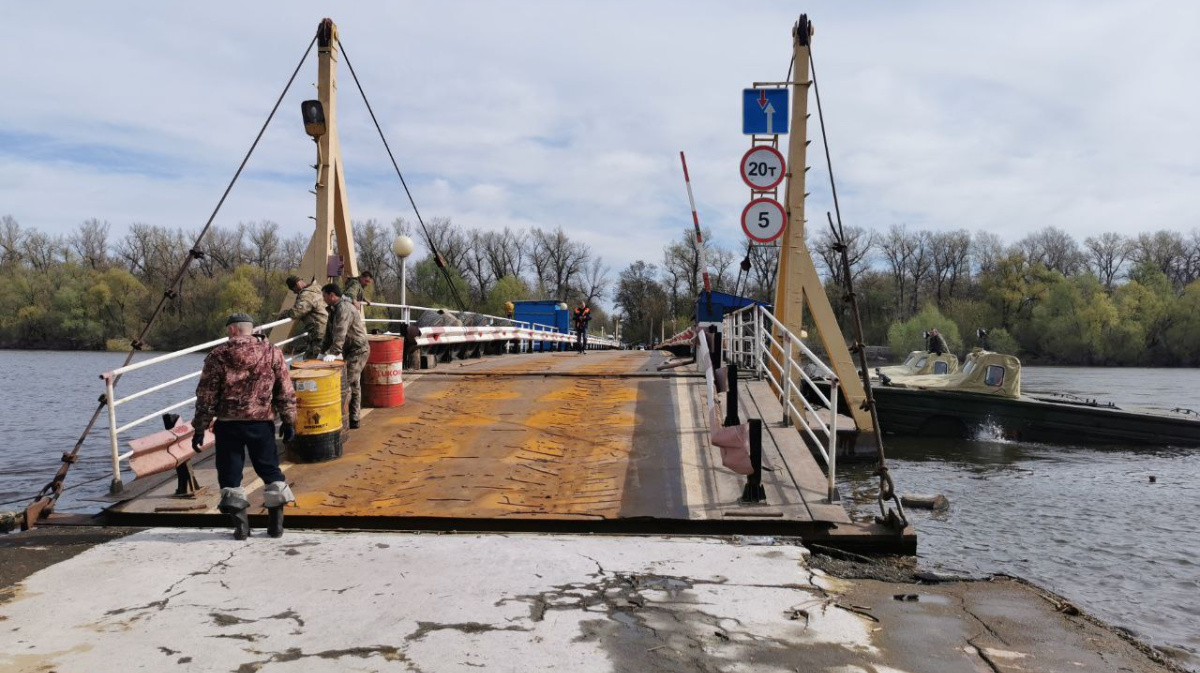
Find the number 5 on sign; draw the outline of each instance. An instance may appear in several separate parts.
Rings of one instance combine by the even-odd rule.
[[[781,237],[786,225],[786,214],[782,206],[775,199],[765,198],[752,200],[745,208],[742,215],[742,229],[748,237],[757,243],[770,243]]]

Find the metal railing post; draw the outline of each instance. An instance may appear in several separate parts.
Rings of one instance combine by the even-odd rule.
[[[110,493],[115,494],[123,491],[123,485],[120,477],[119,450],[118,441],[114,384],[114,377],[108,376],[106,380],[106,402],[109,424],[113,478],[110,484]]]
[[[828,499],[831,504],[836,500],[837,435],[838,409],[838,398],[839,380],[834,376],[831,380],[830,395],[830,415],[828,446]]]
[[[755,372],[760,380],[764,374],[763,356],[764,340],[763,325],[761,307],[756,306],[754,310],[754,354]]]
[[[779,382],[780,386],[781,404],[783,417],[781,423],[784,427],[790,423],[790,415],[788,412],[788,406],[790,397],[789,392],[789,385],[791,373],[791,363],[792,357],[791,336],[790,332],[784,330],[783,335],[782,352],[783,360]]]

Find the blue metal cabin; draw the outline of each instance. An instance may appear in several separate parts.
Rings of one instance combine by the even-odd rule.
[[[558,333],[571,333],[570,316],[570,309],[562,307],[562,302],[555,300],[522,300],[513,302],[514,306],[513,320],[531,323],[545,327],[549,327]],[[551,349],[559,348],[560,344],[544,344],[539,342],[534,345],[534,350]]]
[[[756,305],[764,306],[767,310],[773,310],[773,305],[748,298],[716,291],[712,291],[711,300],[707,297],[708,293],[702,292],[696,298],[695,316],[697,324],[704,326],[710,324],[722,325],[725,314],[747,306]]]

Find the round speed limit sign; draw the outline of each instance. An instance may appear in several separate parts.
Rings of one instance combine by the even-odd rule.
[[[742,227],[747,236],[754,241],[760,243],[769,243],[775,241],[783,234],[786,222],[786,216],[783,206],[773,199],[767,198],[759,198],[750,202],[744,210],[742,216]]]
[[[752,189],[756,191],[766,191],[771,190],[778,186],[785,176],[785,161],[783,155],[777,150],[769,146],[757,146],[751,148],[743,157],[741,163],[741,175],[744,182]]]

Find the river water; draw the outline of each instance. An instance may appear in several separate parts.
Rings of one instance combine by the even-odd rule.
[[[947,512],[907,511],[918,531],[920,565],[930,570],[977,575],[1000,572],[1025,578],[1065,596],[1085,610],[1152,643],[1188,667],[1200,671],[1200,499],[1200,449],[1054,446],[1005,441],[983,436],[972,441],[885,437],[889,466],[899,493],[945,494],[952,504]],[[1022,390],[1064,392],[1124,405],[1171,409],[1180,406],[1200,411],[1200,371],[1180,369],[1029,367],[1022,370]],[[856,502],[856,515],[868,518],[879,511],[874,499],[878,487],[867,466],[853,466],[841,472],[842,491]]]
[[[973,441],[888,438],[889,463],[899,492],[945,494],[952,503],[947,513],[908,512],[919,533],[921,566],[932,570],[971,574],[1004,573],[1023,577],[1066,596],[1085,610],[1156,645],[1186,665],[1200,671],[1200,473],[1200,450],[1044,446],[981,437]],[[18,509],[52,477],[61,453],[72,448],[104,389],[98,374],[121,364],[123,355],[109,353],[0,351],[0,504],[0,509]],[[1123,404],[1165,408],[1181,406],[1200,410],[1200,370],[1028,367],[1023,372],[1024,390],[1067,392]],[[111,478],[106,415],[102,414],[71,472],[58,511],[94,512]],[[841,468],[842,488],[863,518],[872,515],[874,484],[865,465]],[[119,425],[191,396],[196,381],[190,380],[172,389],[120,406]],[[156,367],[153,375],[137,371],[126,376],[121,388],[134,390],[200,369],[202,357],[196,354]],[[145,426],[150,429],[161,427],[156,419]]]

